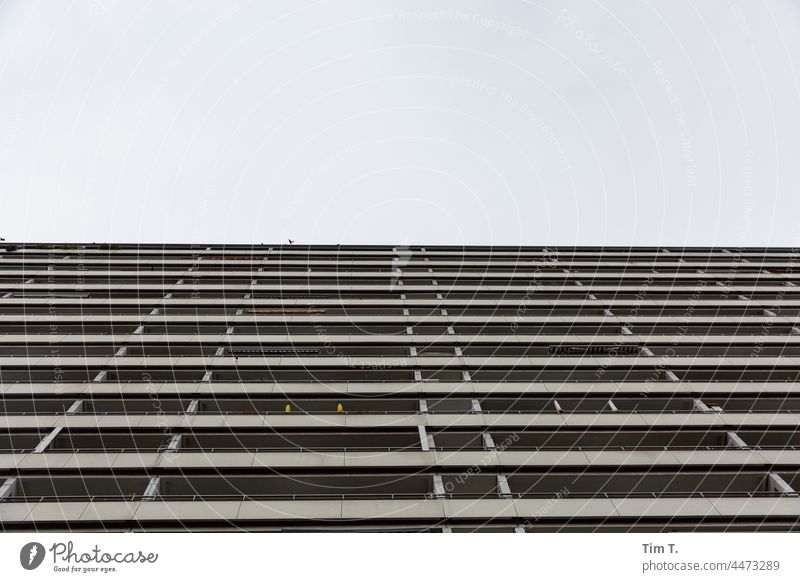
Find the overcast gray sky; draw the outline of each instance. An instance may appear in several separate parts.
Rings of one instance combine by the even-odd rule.
[[[615,2],[441,1],[238,2],[6,0],[0,5],[0,235],[9,241],[254,242],[435,244],[653,244],[798,245],[800,239],[800,2],[734,0]]]

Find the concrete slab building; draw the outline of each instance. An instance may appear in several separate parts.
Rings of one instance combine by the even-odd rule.
[[[422,532],[653,531],[787,531],[800,529],[800,278],[796,248],[425,247],[261,245],[1,244],[0,259],[0,528],[6,531],[418,531]]]

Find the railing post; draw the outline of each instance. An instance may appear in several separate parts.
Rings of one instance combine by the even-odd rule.
[[[742,438],[738,436],[738,434],[732,431],[728,431],[726,434],[728,446],[743,449],[749,448],[748,446]]]
[[[798,494],[779,474],[775,472],[768,473],[768,490],[791,496],[797,496]]]
[[[175,451],[179,449],[181,444],[182,438],[182,434],[173,435],[166,449],[170,451]]]
[[[83,411],[83,400],[77,400],[67,409],[66,414],[69,415],[73,415],[79,413]]]
[[[144,498],[153,498],[159,495],[160,491],[160,477],[152,477],[149,482],[147,487],[144,493]]]
[[[507,479],[506,475],[502,474],[497,474],[497,489],[499,497],[504,499],[511,498],[511,491]]]
[[[18,481],[17,477],[8,477],[3,483],[0,487],[0,500],[12,497],[16,494],[17,485]]]
[[[50,444],[61,431],[63,427],[56,427],[49,433],[40,441],[32,452],[38,454],[44,452]]]
[[[425,426],[422,425],[418,425],[419,436],[421,447],[423,451],[430,451],[434,446],[434,442],[433,435],[428,434]]]
[[[437,474],[433,474],[433,496],[436,498],[445,498],[445,489],[441,475]]]

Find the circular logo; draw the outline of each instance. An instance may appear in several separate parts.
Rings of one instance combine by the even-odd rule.
[[[23,568],[27,570],[32,570],[41,565],[45,557],[45,549],[43,545],[37,542],[30,542],[23,546],[20,552],[20,562]]]

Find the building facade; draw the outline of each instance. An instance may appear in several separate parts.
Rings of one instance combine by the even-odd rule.
[[[798,249],[454,247],[4,244],[0,249],[0,527],[5,530],[221,531],[711,531],[796,530],[800,521],[800,392],[800,276],[794,272]]]

